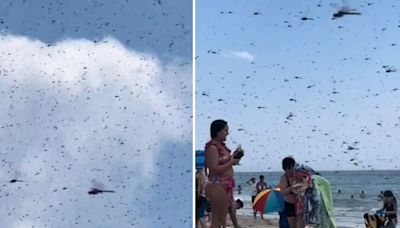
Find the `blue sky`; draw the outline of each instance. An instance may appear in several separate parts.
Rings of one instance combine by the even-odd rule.
[[[398,38],[400,34],[400,23],[399,4],[395,1],[331,1],[335,4],[355,9],[363,15],[346,16],[332,20],[332,15],[338,10],[327,1],[211,1],[197,1],[196,13],[196,149],[202,149],[209,136],[209,126],[212,120],[222,118],[229,122],[230,134],[227,144],[233,148],[240,143],[247,152],[236,171],[259,171],[280,170],[280,162],[283,157],[291,154],[300,162],[321,170],[397,169],[399,140],[400,108],[399,92],[400,80],[398,60],[400,56]],[[302,17],[312,18],[302,21]]]
[[[192,170],[192,97],[192,6],[190,0],[163,1],[39,1],[1,1],[0,6],[0,109],[0,152],[1,156],[0,181],[0,215],[3,227],[191,227],[192,221]],[[94,182],[116,192],[91,196],[87,194]],[[13,178],[23,182],[10,183]]]

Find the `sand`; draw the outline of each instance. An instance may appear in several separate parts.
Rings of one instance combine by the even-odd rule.
[[[268,227],[273,228],[277,228],[279,227],[279,223],[278,219],[266,219],[262,220],[258,217],[259,218],[255,219],[251,216],[237,215],[237,217],[238,223],[241,228],[264,228]],[[230,221],[229,216],[227,216],[227,227],[233,227],[231,220]],[[207,223],[207,228],[209,227],[209,223]]]
[[[256,228],[267,228],[265,227],[277,228],[279,227],[279,223],[278,219],[267,219],[261,220],[258,216],[257,219],[255,219],[251,216],[249,216],[237,215],[238,223],[240,227],[245,228],[249,227]],[[227,225],[231,225],[228,227],[233,227],[231,221],[228,219]]]

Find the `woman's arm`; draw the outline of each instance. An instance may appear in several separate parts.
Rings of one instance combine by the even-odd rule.
[[[209,146],[205,152],[205,156],[206,164],[211,173],[218,175],[222,175],[227,169],[233,166],[233,164],[234,164],[240,160],[236,159],[233,159],[233,157],[226,163],[222,165],[218,165],[218,151],[216,147],[214,146]]]

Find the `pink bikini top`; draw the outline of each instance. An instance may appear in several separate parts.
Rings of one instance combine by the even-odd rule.
[[[205,145],[205,149],[206,151],[208,147],[212,145],[216,146],[218,153],[218,165],[222,165],[227,163],[230,161],[231,157],[231,151],[223,142],[221,146],[210,141]]]

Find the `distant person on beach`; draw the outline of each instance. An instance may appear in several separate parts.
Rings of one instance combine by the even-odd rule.
[[[235,228],[240,228],[240,226],[238,224],[236,215],[236,211],[242,208],[243,208],[244,204],[243,203],[240,199],[237,199],[237,200],[233,202],[231,206],[228,208],[228,212],[231,220],[234,227]]]
[[[338,193],[339,194],[341,194],[341,190],[339,188]]]
[[[233,166],[239,163],[240,159],[235,159],[236,155],[242,151],[237,149],[231,154],[230,149],[225,144],[228,133],[228,125],[226,121],[222,120],[216,120],[211,123],[210,130],[211,140],[205,145],[205,165],[208,170],[208,177],[209,181],[205,187],[205,192],[206,196],[209,200],[211,207],[211,223],[210,228],[218,228],[226,226],[226,216],[229,207],[233,202],[233,191],[235,184],[233,176],[234,176]]]
[[[350,198],[353,199],[354,199],[354,195],[351,195]]]
[[[295,180],[295,160],[291,157],[287,157],[282,160],[282,169],[284,170],[284,174],[281,176],[280,181],[281,193],[284,199],[284,211],[287,217],[290,227],[291,228],[304,228],[305,224],[303,214],[296,210],[296,204],[302,203],[297,201],[298,198],[296,193],[294,191],[298,189],[303,184],[294,184]]]
[[[238,190],[238,195],[240,195],[242,190],[241,185],[238,185],[237,192]]]
[[[262,191],[266,189],[267,189],[267,185],[265,181],[264,180],[264,176],[262,175],[259,176],[259,181],[257,182],[256,187],[257,195]],[[260,217],[263,221],[264,217],[263,219],[263,214],[261,211],[260,213]],[[254,210],[253,215],[256,220],[256,211],[255,212]]]
[[[251,195],[252,199],[251,200],[252,204],[253,204],[257,194],[256,182],[256,178],[252,177],[251,179],[246,182],[247,184],[251,186],[252,192],[252,197]],[[255,220],[256,218],[256,211],[257,210],[253,209],[253,216]]]
[[[266,189],[267,189],[267,184],[264,179],[264,176],[262,175],[260,175],[259,180],[256,185],[257,193],[257,194]]]
[[[383,192],[383,208],[379,210],[374,214],[370,214],[366,213],[364,215],[364,220],[366,227],[387,228],[395,228],[397,224],[397,201],[392,192],[393,191],[387,191]]]

